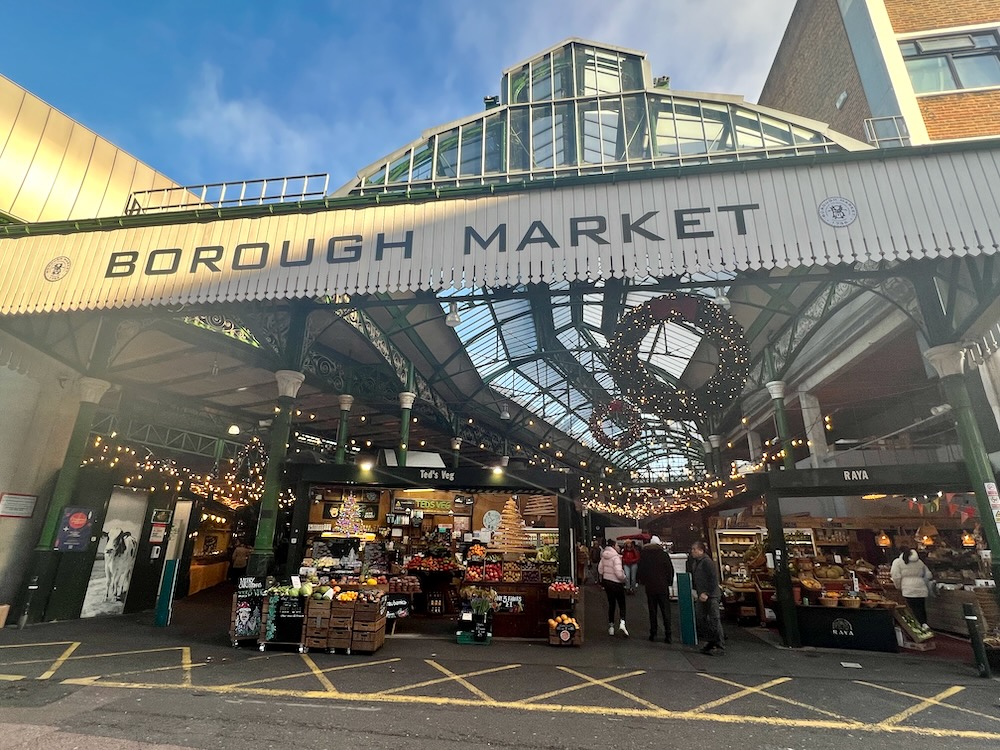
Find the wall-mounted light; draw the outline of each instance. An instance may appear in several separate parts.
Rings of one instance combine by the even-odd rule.
[[[449,311],[446,316],[445,321],[446,325],[450,327],[457,327],[461,322],[461,317],[458,311],[458,304],[455,302],[449,302]]]

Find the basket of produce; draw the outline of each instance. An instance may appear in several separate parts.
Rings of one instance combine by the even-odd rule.
[[[854,608],[856,609],[861,607],[861,601],[860,597],[856,596],[845,596],[840,598],[840,606],[847,608]]]
[[[834,607],[838,606],[839,601],[839,597],[826,596],[822,596],[818,599],[821,606],[830,607]]]

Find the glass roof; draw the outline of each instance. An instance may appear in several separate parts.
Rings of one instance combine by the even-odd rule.
[[[436,128],[367,168],[335,194],[365,194],[427,188],[471,186],[613,172],[807,155],[870,148],[814,121],[751,104],[736,96],[674,92],[665,78],[653,79],[645,54],[573,38],[503,72],[499,97],[487,97],[485,111]],[[480,377],[498,398],[513,401],[543,420],[550,428],[594,449],[614,466],[630,471],[638,481],[683,480],[703,466],[702,425],[664,420],[644,413],[641,438],[628,449],[616,450],[598,445],[589,427],[593,409],[619,396],[606,359],[607,340],[624,311],[659,295],[616,284],[613,294],[604,283],[563,282],[534,291],[522,287],[523,296],[462,304],[462,296],[476,294],[478,300],[484,290],[454,290],[441,304],[459,301],[462,321],[455,330]],[[715,365],[714,347],[702,345],[699,331],[669,323],[650,330],[640,347],[640,355],[664,382],[682,381],[693,364],[700,373]],[[615,438],[625,426],[604,421],[605,432]],[[730,276],[702,279],[708,287],[726,282]]]
[[[415,187],[462,186],[617,171],[806,155],[853,149],[863,145],[811,121],[750,104],[735,96],[673,92],[665,79],[653,80],[644,54],[572,39],[504,72],[499,97],[489,98],[486,111],[431,130],[430,134],[385,157],[361,172],[358,178],[337,191],[337,195],[400,191]]]

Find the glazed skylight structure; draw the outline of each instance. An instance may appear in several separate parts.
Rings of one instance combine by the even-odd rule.
[[[468,186],[599,173],[818,154],[851,149],[854,142],[816,123],[747,103],[741,97],[674,92],[663,79],[653,80],[644,54],[573,39],[503,73],[498,101],[488,103],[486,111],[440,127],[369,167],[336,194],[359,194],[452,186]]]

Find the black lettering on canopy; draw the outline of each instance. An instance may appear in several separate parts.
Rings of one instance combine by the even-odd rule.
[[[404,252],[403,255],[404,259],[410,259],[412,256],[412,250],[413,230],[405,231],[405,239],[400,242],[385,242],[385,233],[379,233],[377,237],[375,257],[375,261],[382,261],[384,250],[391,248],[403,248]]]
[[[598,245],[607,245],[611,244],[608,240],[601,236],[607,229],[607,220],[605,216],[595,215],[596,216],[574,217],[570,218],[570,241],[572,247],[579,247],[579,237],[585,236],[591,239]],[[589,227],[583,226],[588,223],[592,223],[596,226]]]
[[[196,273],[198,265],[204,265],[211,271],[217,273],[222,272],[217,264],[222,258],[224,251],[224,246],[201,246],[195,248],[194,255],[190,269],[190,273]]]
[[[360,259],[362,249],[360,244],[363,238],[359,235],[351,235],[347,236],[341,236],[331,237],[328,242],[327,253],[327,262],[331,264],[346,263],[354,262]],[[342,248],[343,256],[338,257],[337,252],[339,243],[356,243]]]
[[[105,278],[127,277],[135,273],[139,253],[136,251],[120,251],[111,254],[105,274]]]
[[[258,243],[244,243],[236,246],[232,265],[232,270],[252,270],[264,268],[266,266],[269,247],[269,243],[265,242]],[[260,252],[256,260],[245,263],[243,261],[243,255],[245,251],[259,250]]]
[[[507,228],[506,223],[501,223],[485,240],[472,226],[465,226],[464,251],[464,255],[470,255],[472,250],[471,246],[473,238],[482,250],[488,249],[495,239],[498,241],[498,253],[505,253],[507,250],[506,244]]]
[[[521,242],[516,249],[516,252],[522,252],[524,248],[530,244],[548,244],[552,249],[560,248],[553,236],[541,220],[533,221],[526,233],[525,233]],[[537,230],[538,237],[533,236]]]
[[[717,207],[719,212],[732,212],[736,221],[737,231],[738,235],[747,235],[745,212],[759,209],[759,204],[753,203],[751,204],[737,204]]]
[[[309,265],[312,262],[314,249],[315,240],[311,237],[307,242],[304,259],[294,260],[289,259],[290,249],[290,240],[283,241],[279,265],[282,267],[292,267]]]
[[[179,265],[182,251],[178,248],[162,249],[153,250],[148,256],[144,271],[145,274],[150,276],[157,275],[170,275],[177,272]],[[168,258],[168,265],[158,267],[160,258]]]
[[[711,237],[714,236],[714,232],[708,230],[700,231],[693,231],[688,227],[694,227],[703,226],[701,218],[695,217],[688,217],[688,214],[701,214],[710,213],[712,209],[705,207],[680,209],[674,211],[675,217],[677,235],[678,239]]]
[[[633,233],[653,241],[662,241],[664,238],[640,226],[658,213],[658,211],[649,211],[633,222],[629,213],[622,214],[622,233],[623,243],[632,243]]]

